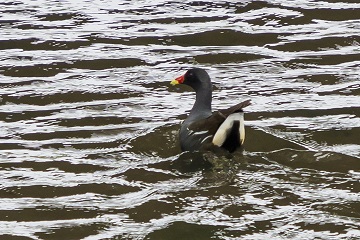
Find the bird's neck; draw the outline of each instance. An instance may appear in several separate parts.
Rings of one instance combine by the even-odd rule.
[[[196,100],[194,105],[191,111],[190,112],[190,116],[203,115],[210,115],[212,111],[211,112],[212,93],[212,88],[210,87],[206,87],[208,88],[201,88],[196,91]]]

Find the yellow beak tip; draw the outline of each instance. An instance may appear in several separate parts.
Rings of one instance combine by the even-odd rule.
[[[180,83],[176,80],[172,80],[170,83],[173,87],[174,86],[176,85]]]

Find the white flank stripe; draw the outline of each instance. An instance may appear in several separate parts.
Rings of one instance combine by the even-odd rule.
[[[203,131],[197,132],[187,129],[189,131],[189,135],[199,135],[206,134],[209,132],[207,131]]]
[[[211,135],[210,135],[206,137],[200,142],[202,143],[208,139],[209,138],[213,136]]]
[[[194,132],[193,134],[195,135],[199,135],[206,134],[209,132],[207,131],[202,131],[198,132]]]

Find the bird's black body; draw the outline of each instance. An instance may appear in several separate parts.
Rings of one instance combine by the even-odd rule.
[[[212,94],[212,84],[209,76],[205,70],[199,68],[195,68],[187,71],[185,75],[176,79],[174,84],[181,83],[185,84],[193,88],[196,93],[196,101],[188,117],[183,123],[180,130],[180,142],[182,151],[188,151],[209,150],[220,147],[227,150],[229,152],[233,152],[239,147],[240,147],[244,139],[244,135],[243,114],[242,109],[250,104],[250,100],[245,101],[226,109],[213,112],[211,108]]]

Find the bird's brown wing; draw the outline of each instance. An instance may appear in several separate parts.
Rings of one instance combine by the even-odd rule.
[[[189,130],[196,132],[208,131],[208,135],[214,135],[221,124],[226,118],[225,116],[218,111],[217,111],[207,118],[194,122],[189,125]]]
[[[225,119],[226,118],[231,114],[235,112],[243,111],[242,110],[242,109],[250,105],[251,105],[251,100],[246,100],[227,109],[219,110],[220,113],[224,115]]]
[[[242,111],[242,109],[250,105],[250,100],[246,100],[227,109],[221,110],[215,112],[209,117],[205,119],[199,120],[190,124],[189,129],[195,132],[208,131],[209,136],[210,135],[214,135],[217,131],[219,127],[231,113]]]

